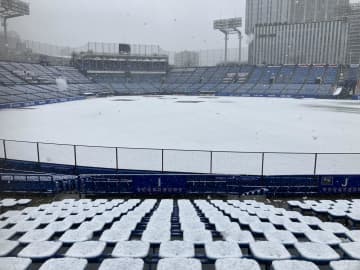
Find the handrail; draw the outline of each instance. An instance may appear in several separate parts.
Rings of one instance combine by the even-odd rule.
[[[351,174],[355,172],[360,174],[356,167],[346,165],[348,161],[345,156],[355,155],[360,157],[360,153],[322,152],[285,152],[277,151],[273,152],[237,151],[203,150],[199,149],[151,148],[83,145],[19,140],[0,139],[3,150],[2,160],[15,160],[36,162],[40,165],[42,163],[70,165],[75,168],[82,167],[88,167],[107,168],[117,170],[149,171],[154,172],[206,174],[217,175],[229,174],[258,175],[275,175],[280,171],[279,175],[286,173],[298,175],[317,175],[326,168]],[[30,150],[26,150],[24,155],[19,148],[11,148],[15,143],[34,145]],[[290,159],[287,165],[286,160],[287,156],[298,157],[298,159]],[[337,157],[337,159],[326,159],[327,155]],[[54,149],[47,149],[40,146],[50,146],[54,146]],[[119,151],[129,149],[129,153]],[[152,151],[155,153],[149,153],[145,151]],[[192,155],[179,153],[192,153]],[[344,156],[340,160],[338,156]],[[89,149],[85,152],[83,148]],[[93,151],[88,150],[98,148]],[[221,154],[225,154],[222,158]]]

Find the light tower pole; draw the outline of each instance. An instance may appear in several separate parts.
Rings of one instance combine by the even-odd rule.
[[[225,53],[224,58],[225,64],[228,60],[228,45],[229,35],[234,34],[238,34],[239,36],[239,63],[241,63],[241,54],[242,38],[242,34],[240,30],[242,26],[242,18],[230,18],[232,19],[218,20],[214,21],[214,30],[218,30],[224,34],[225,36]]]
[[[0,17],[2,20],[2,25],[4,29],[4,38],[6,49],[7,51],[8,47],[8,29],[7,24],[9,19],[22,16],[29,15],[30,12],[28,3],[18,0],[0,0]]]

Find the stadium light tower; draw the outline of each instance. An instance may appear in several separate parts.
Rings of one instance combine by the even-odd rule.
[[[241,63],[241,54],[242,38],[242,34],[240,30],[242,26],[242,18],[238,17],[238,18],[225,19],[221,20],[215,20],[213,25],[214,29],[214,30],[218,30],[225,34],[225,52],[224,61],[227,62],[228,58],[228,43],[229,35],[234,34],[238,34],[239,40],[239,63]]]
[[[4,34],[5,46],[8,47],[7,28],[7,20],[13,18],[21,16],[29,15],[30,13],[29,4],[19,0],[0,0],[0,17],[2,20],[2,25],[4,28]]]

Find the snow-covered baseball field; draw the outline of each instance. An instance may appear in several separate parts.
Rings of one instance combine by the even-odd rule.
[[[0,111],[0,138],[7,139],[97,146],[173,149],[227,151],[272,152],[291,152],[360,153],[360,101],[342,101],[303,99],[211,97],[157,96],[146,97],[130,96],[95,99]],[[215,153],[213,157],[213,172],[258,172],[259,154],[241,154]],[[164,165],[167,170],[208,172],[209,153],[166,151]],[[118,167],[136,169],[159,169],[159,151],[151,150],[147,151],[120,149],[118,153],[119,162]],[[116,162],[113,148],[105,149],[78,147],[78,162],[82,165],[113,167]],[[291,163],[303,165],[296,166],[296,171],[312,172],[313,163],[313,155],[287,156],[283,154],[280,161],[272,161],[275,157],[266,153],[265,173],[275,173],[273,169],[283,172],[281,166],[292,166]],[[71,164],[73,151],[70,146],[56,147],[49,145],[40,145],[41,161]],[[360,172],[360,155],[337,155],[335,162],[333,157],[327,162],[328,156],[324,155],[319,161],[319,170],[324,162],[329,163],[323,169],[328,170],[340,165],[354,173],[354,169]],[[32,160],[38,158],[33,155],[34,145],[6,142],[8,157]]]

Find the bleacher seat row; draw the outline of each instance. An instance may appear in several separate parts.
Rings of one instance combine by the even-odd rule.
[[[297,269],[318,270],[338,270],[343,269],[358,270],[360,266],[360,242],[358,231],[352,231],[340,223],[332,222],[324,222],[313,216],[306,216],[296,211],[291,211],[253,200],[197,200],[147,199],[143,200],[135,199],[95,199],[66,199],[45,204],[27,207],[21,210],[10,210],[0,215],[0,269],[29,269],[35,264],[40,265],[40,269],[84,269],[88,266],[92,269],[148,269],[149,266],[158,269],[201,269],[208,264],[219,270],[230,269],[239,270],[246,269],[259,270],[263,267],[279,270]],[[16,268],[6,268],[10,265]]]
[[[335,66],[297,66],[293,65],[277,66],[255,66],[243,65],[241,66],[226,66],[210,67],[188,68],[178,68],[170,69],[168,73],[165,77],[161,75],[149,76],[132,76],[130,79],[124,76],[99,75],[93,78],[98,82],[107,84],[112,90],[118,94],[151,94],[155,93],[170,94],[179,94],[198,95],[204,93],[213,93],[220,96],[277,96],[328,97],[332,96],[337,85],[343,81],[358,79],[359,67],[346,68]]]
[[[108,91],[104,85],[95,84],[73,67],[57,66],[44,66],[37,64],[20,63],[10,62],[0,62],[0,104],[3,107],[11,107],[34,105],[79,99],[83,94],[90,93],[96,94]],[[68,84],[67,89],[59,89],[56,83],[56,78],[65,78]],[[9,105],[14,103],[14,106]]]
[[[299,65],[269,66],[253,66],[247,65],[186,68],[171,68],[166,75],[158,74],[133,74],[129,76],[125,74],[91,74],[92,81],[73,67],[65,66],[43,66],[39,64],[0,62],[0,104],[9,104],[51,100],[69,99],[70,100],[88,93],[98,94],[103,93],[113,93],[121,95],[168,94],[176,94],[197,95],[207,93],[223,96],[273,96],[296,97],[318,97],[328,98],[332,96],[335,90],[336,86],[346,81],[355,81],[359,79],[359,66],[350,67],[326,65],[303,66]],[[57,78],[66,78],[69,88],[65,91],[59,91],[55,83]]]

